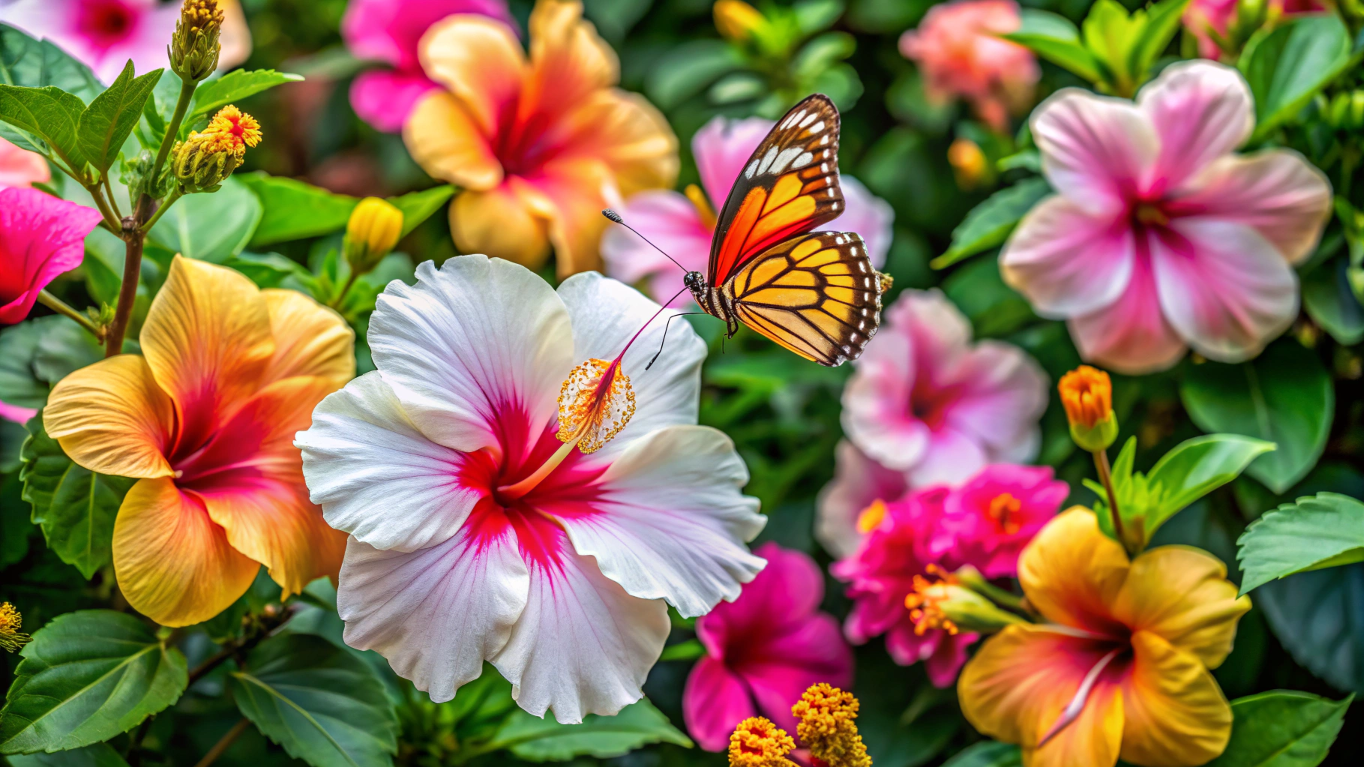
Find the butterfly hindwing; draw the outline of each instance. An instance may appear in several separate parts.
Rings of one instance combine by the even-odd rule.
[[[844,202],[838,178],[837,162],[840,121],[837,109],[826,96],[816,94],[795,105],[776,125],[745,164],[722,209],[713,238],[707,278],[709,285],[720,285],[750,260],[785,238],[811,230],[843,213]]]
[[[826,366],[836,366],[849,359],[856,359],[879,326],[882,293],[886,279],[872,267],[862,237],[853,233],[816,232],[788,238],[753,258],[734,275],[726,290],[731,294],[734,313],[744,324],[794,352]]]

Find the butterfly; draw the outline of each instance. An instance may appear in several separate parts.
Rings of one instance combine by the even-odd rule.
[[[707,272],[689,271],[683,281],[703,311],[726,322],[727,336],[733,338],[741,323],[801,356],[828,367],[858,358],[880,324],[881,297],[891,285],[891,277],[874,270],[863,239],[856,233],[811,231],[841,214],[845,204],[838,177],[837,160],[840,119],[836,107],[825,95],[815,94],[795,105],[773,128],[749,158],[726,199],[714,233]]]

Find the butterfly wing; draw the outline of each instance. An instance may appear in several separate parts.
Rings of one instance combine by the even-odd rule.
[[[732,295],[733,310],[739,321],[801,356],[829,367],[858,357],[879,326],[882,293],[889,287],[889,278],[873,269],[861,237],[853,233],[815,232],[787,239],[759,254],[737,272],[726,288]]]
[[[840,121],[837,109],[826,96],[816,94],[795,105],[773,128],[746,163],[729,194],[718,220],[710,257],[707,278],[708,285],[719,286],[750,260],[785,238],[811,230],[843,213],[844,202],[838,178],[837,162]]]

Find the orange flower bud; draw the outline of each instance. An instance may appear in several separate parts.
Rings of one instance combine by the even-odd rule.
[[[758,29],[762,28],[766,23],[765,17],[755,8],[742,0],[719,0],[712,8],[717,29],[724,38],[740,42],[750,39]]]
[[[990,169],[987,158],[979,145],[967,138],[958,138],[948,148],[948,160],[953,169],[958,186],[968,190],[977,187],[990,176]]]
[[[1112,408],[1112,384],[1107,372],[1083,365],[1063,376],[1057,387],[1069,421],[1072,437],[1080,447],[1091,452],[1104,450],[1116,439],[1118,427]]]

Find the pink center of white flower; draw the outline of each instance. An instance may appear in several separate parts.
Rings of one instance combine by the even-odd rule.
[[[75,21],[75,30],[95,47],[106,48],[121,42],[133,35],[138,24],[140,14],[138,9],[118,0],[94,0],[79,4]]]

